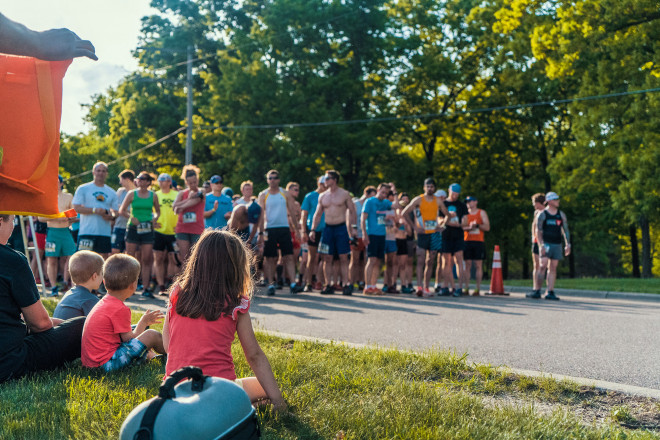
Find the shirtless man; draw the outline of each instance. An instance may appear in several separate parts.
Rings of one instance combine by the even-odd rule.
[[[307,244],[308,251],[307,264],[304,275],[304,282],[306,286],[306,291],[311,292],[313,287],[319,290],[324,289],[320,283],[320,277],[317,273],[318,267],[318,256],[317,252],[321,237],[321,233],[325,225],[325,216],[322,216],[319,224],[317,224],[316,234],[314,236],[315,240],[310,240],[310,234],[314,215],[316,211],[320,194],[326,191],[325,176],[320,176],[317,180],[317,189],[305,195],[301,208],[301,226],[303,233],[303,242]],[[312,285],[315,274],[317,278],[316,285]]]
[[[316,234],[315,230],[321,220],[321,216],[325,214],[325,227],[323,231],[319,248],[319,253],[323,255],[323,264],[325,279],[327,283],[321,294],[334,294],[334,288],[329,284],[329,280],[333,279],[332,267],[333,263],[333,257],[335,253],[339,254],[341,278],[344,285],[342,291],[343,295],[352,295],[353,287],[349,280],[349,274],[348,257],[350,253],[350,239],[355,238],[356,232],[351,226],[357,222],[355,207],[349,192],[338,186],[340,175],[336,170],[328,170],[325,175],[325,183],[327,190],[319,196],[318,206],[313,218],[310,238],[313,242]]]
[[[433,295],[429,287],[431,275],[435,266],[434,262],[438,252],[442,250],[442,230],[444,229],[439,221],[438,214],[440,209],[446,217],[448,213],[443,201],[435,196],[436,186],[435,181],[431,178],[426,178],[424,182],[424,193],[414,198],[401,214],[403,218],[417,233],[418,238],[417,249],[417,296],[429,297]],[[418,209],[420,217],[413,224],[410,213],[415,213]]]
[[[264,212],[259,225],[259,244],[264,244],[264,274],[270,283],[267,294],[274,295],[276,288],[275,266],[278,258],[278,249],[281,253],[286,276],[290,281],[290,293],[295,294],[303,290],[295,281],[295,267],[293,257],[293,245],[291,237],[292,232],[299,236],[299,225],[289,221],[295,209],[293,197],[284,189],[279,186],[280,180],[279,172],[271,169],[266,175],[269,187],[259,194],[259,204]]]

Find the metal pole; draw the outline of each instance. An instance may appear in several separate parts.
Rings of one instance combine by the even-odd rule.
[[[193,110],[192,77],[192,62],[193,46],[189,45],[187,49],[187,133],[185,155],[185,164],[192,164],[192,132],[193,128],[192,115]]]

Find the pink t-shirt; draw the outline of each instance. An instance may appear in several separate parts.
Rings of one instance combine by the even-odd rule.
[[[81,359],[84,367],[97,367],[103,365],[111,358],[122,342],[120,333],[131,332],[131,311],[122,300],[106,294],[92,309],[86,319],[83,330],[81,352]]]
[[[199,203],[191,207],[187,208],[182,212],[178,214],[178,220],[175,229],[175,233],[184,233],[201,235],[205,227],[204,222],[204,214],[205,202],[203,198]],[[190,194],[190,189],[185,189],[182,194],[182,200],[187,200]]]
[[[236,332],[238,313],[247,313],[251,304],[248,298],[243,298],[239,306],[235,307],[230,317],[223,315],[215,321],[208,321],[202,317],[195,319],[178,315],[175,310],[179,290],[178,285],[172,292],[168,309],[169,330],[170,338],[166,368],[167,377],[173,372],[185,366],[195,366],[201,368],[205,375],[213,376],[232,380],[236,379],[231,348]]]

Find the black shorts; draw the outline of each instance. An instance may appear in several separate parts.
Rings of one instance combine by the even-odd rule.
[[[154,240],[153,251],[160,251],[175,252],[176,250],[174,246],[176,242],[176,238],[174,234],[170,235],[163,234],[158,232],[154,232]]]
[[[447,253],[454,254],[458,252],[462,252],[464,249],[464,238],[462,230],[456,231],[452,231],[446,230],[442,235],[442,254]]]
[[[126,242],[128,243],[140,245],[152,245],[154,242],[154,233],[153,229],[149,229],[148,232],[138,233],[138,228],[134,225],[129,225],[126,235]]]
[[[408,256],[413,258],[416,252],[416,242],[413,235],[413,238],[407,238],[407,242]]]
[[[308,246],[310,246],[318,248],[319,245],[321,241],[322,233],[323,235],[323,230],[319,230],[321,231],[316,231],[315,236],[313,241],[310,236],[307,242]]]
[[[125,250],[125,246],[126,228],[114,228],[111,237],[111,245],[112,249],[116,249],[123,253]]]
[[[408,255],[408,240],[406,239],[396,239],[397,253],[396,251],[397,256],[400,255]]]
[[[464,241],[464,260],[485,260],[486,256],[485,243],[480,241]]]
[[[280,228],[270,228],[266,229],[267,238],[265,239],[264,250],[264,257],[278,257],[278,248],[281,252],[282,256],[293,255],[293,246],[290,229],[287,227],[282,227]]]
[[[79,235],[77,245],[77,250],[89,250],[101,254],[110,254],[112,249],[111,244],[111,236],[87,235]]]
[[[372,258],[384,259],[385,253],[385,236],[373,235],[368,235],[369,241],[367,248],[367,257]]]
[[[539,255],[539,250],[538,243],[534,242],[532,246],[532,253],[538,255]]]

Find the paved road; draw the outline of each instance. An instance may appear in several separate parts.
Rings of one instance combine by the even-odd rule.
[[[406,295],[390,295],[379,297],[303,294],[294,297],[279,290],[277,296],[269,297],[259,293],[253,302],[251,313],[256,321],[256,326],[267,330],[333,340],[417,350],[435,348],[452,350],[459,354],[468,353],[470,361],[593,379],[650,388],[660,389],[660,302],[654,302],[565,297],[559,302],[526,299],[520,293],[505,297],[419,298]]]

